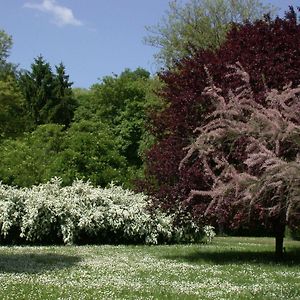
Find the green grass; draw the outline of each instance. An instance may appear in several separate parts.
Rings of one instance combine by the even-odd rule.
[[[300,242],[290,241],[285,241],[286,257],[282,262],[276,262],[273,252],[274,240],[267,238],[227,238],[216,238],[211,245],[134,246],[61,246],[39,247],[0,247],[0,299],[110,299],[242,299],[300,299]]]

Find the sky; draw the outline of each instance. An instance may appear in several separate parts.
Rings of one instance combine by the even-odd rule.
[[[143,43],[143,37],[147,35],[145,27],[157,24],[165,14],[168,8],[169,0],[23,0],[0,0],[0,28],[13,37],[13,47],[8,61],[18,64],[20,68],[30,70],[30,66],[38,55],[42,55],[46,61],[50,63],[53,68],[61,62],[65,65],[66,71],[75,87],[89,88],[93,84],[99,82],[104,76],[121,73],[125,68],[135,69],[140,66],[154,74],[157,69],[153,56],[157,49]],[[300,5],[300,0],[276,0],[263,2],[272,4],[280,9],[279,14],[288,8],[288,5]]]

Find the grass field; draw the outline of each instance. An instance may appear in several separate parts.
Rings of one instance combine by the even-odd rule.
[[[274,261],[273,249],[274,240],[267,238],[216,238],[211,245],[134,246],[67,246],[27,247],[0,247],[0,299],[132,299],[265,299],[300,299],[300,242],[286,241],[286,260],[279,262]]]

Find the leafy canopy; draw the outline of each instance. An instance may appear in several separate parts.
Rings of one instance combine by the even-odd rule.
[[[178,166],[186,153],[183,149],[190,144],[196,137],[195,128],[203,126],[207,123],[206,116],[212,112],[213,108],[208,98],[203,95],[208,79],[205,65],[208,68],[216,86],[221,88],[223,96],[227,95],[230,90],[234,90],[242,84],[238,77],[226,77],[228,70],[228,65],[234,65],[238,60],[251,78],[250,83],[254,101],[263,105],[266,99],[264,96],[265,88],[282,90],[286,84],[293,83],[292,87],[296,87],[300,82],[300,76],[298,71],[300,67],[300,29],[295,11],[291,9],[284,18],[267,19],[235,26],[231,30],[221,48],[214,52],[207,50],[200,50],[192,56],[178,62],[175,69],[166,70],[160,76],[164,83],[164,87],[161,93],[165,103],[165,110],[152,114],[152,131],[156,138],[156,142],[147,154],[147,181],[141,186],[159,199],[159,204],[172,211],[178,209],[183,201],[187,199],[191,190],[209,190],[212,184],[211,178],[205,175],[202,161],[197,155],[192,157],[179,171]],[[188,208],[196,219],[200,217],[206,209],[206,203],[194,200]],[[231,225],[225,222],[234,218],[228,213],[225,207],[223,211],[225,225]],[[235,153],[235,159],[242,162],[241,153]]]
[[[169,2],[169,10],[158,25],[146,27],[149,34],[144,40],[146,44],[156,47],[161,50],[155,56],[158,62],[170,67],[176,61],[184,57],[192,55],[196,51],[200,49],[218,49],[226,39],[226,35],[231,28],[233,23],[241,23],[245,21],[252,22],[262,18],[264,14],[272,13],[275,9],[269,5],[264,5],[262,1],[256,0],[190,0],[183,4],[178,1],[174,0]]]
[[[160,83],[157,78],[151,78],[149,72],[143,69],[139,68],[133,71],[126,69],[119,75],[105,76],[100,83],[94,84],[89,92],[85,91],[77,91],[79,98],[79,106],[75,113],[74,121],[79,122],[82,120],[93,120],[107,125],[110,129],[111,134],[115,137],[116,146],[121,155],[126,158],[128,170],[128,182],[130,177],[134,178],[140,176],[142,172],[144,157],[144,152],[152,142],[152,137],[148,130],[147,125],[149,120],[148,111],[154,107],[159,108],[161,104],[161,100],[153,91],[160,88]]]
[[[0,140],[4,138],[14,137],[24,132],[28,126],[28,121],[26,117],[25,105],[25,101],[23,97],[16,81],[14,77],[10,76],[4,76],[6,77],[0,80],[0,130]]]
[[[7,34],[4,30],[0,30],[0,67],[1,67],[5,64],[8,57],[13,44],[12,39],[12,37]]]

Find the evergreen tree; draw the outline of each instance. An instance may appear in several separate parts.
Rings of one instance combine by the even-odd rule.
[[[59,124],[63,124],[69,126],[73,118],[74,114],[74,110],[76,109],[77,105],[76,101],[73,96],[72,88],[71,87],[73,83],[69,81],[69,75],[67,75],[65,71],[65,67],[61,62],[56,68],[56,74],[54,78],[53,85],[53,97],[51,102],[48,103],[52,105],[48,105],[49,110],[48,117],[49,121]]]
[[[57,74],[53,73],[49,64],[44,60],[42,56],[39,56],[31,66],[31,72],[28,71],[21,75],[20,81],[20,85],[26,100],[27,109],[35,125],[54,123],[60,124],[68,126],[72,120],[74,111],[76,107],[76,103],[73,97],[71,87],[72,83],[69,82],[69,77],[65,72],[65,68],[62,63],[56,67]]]

